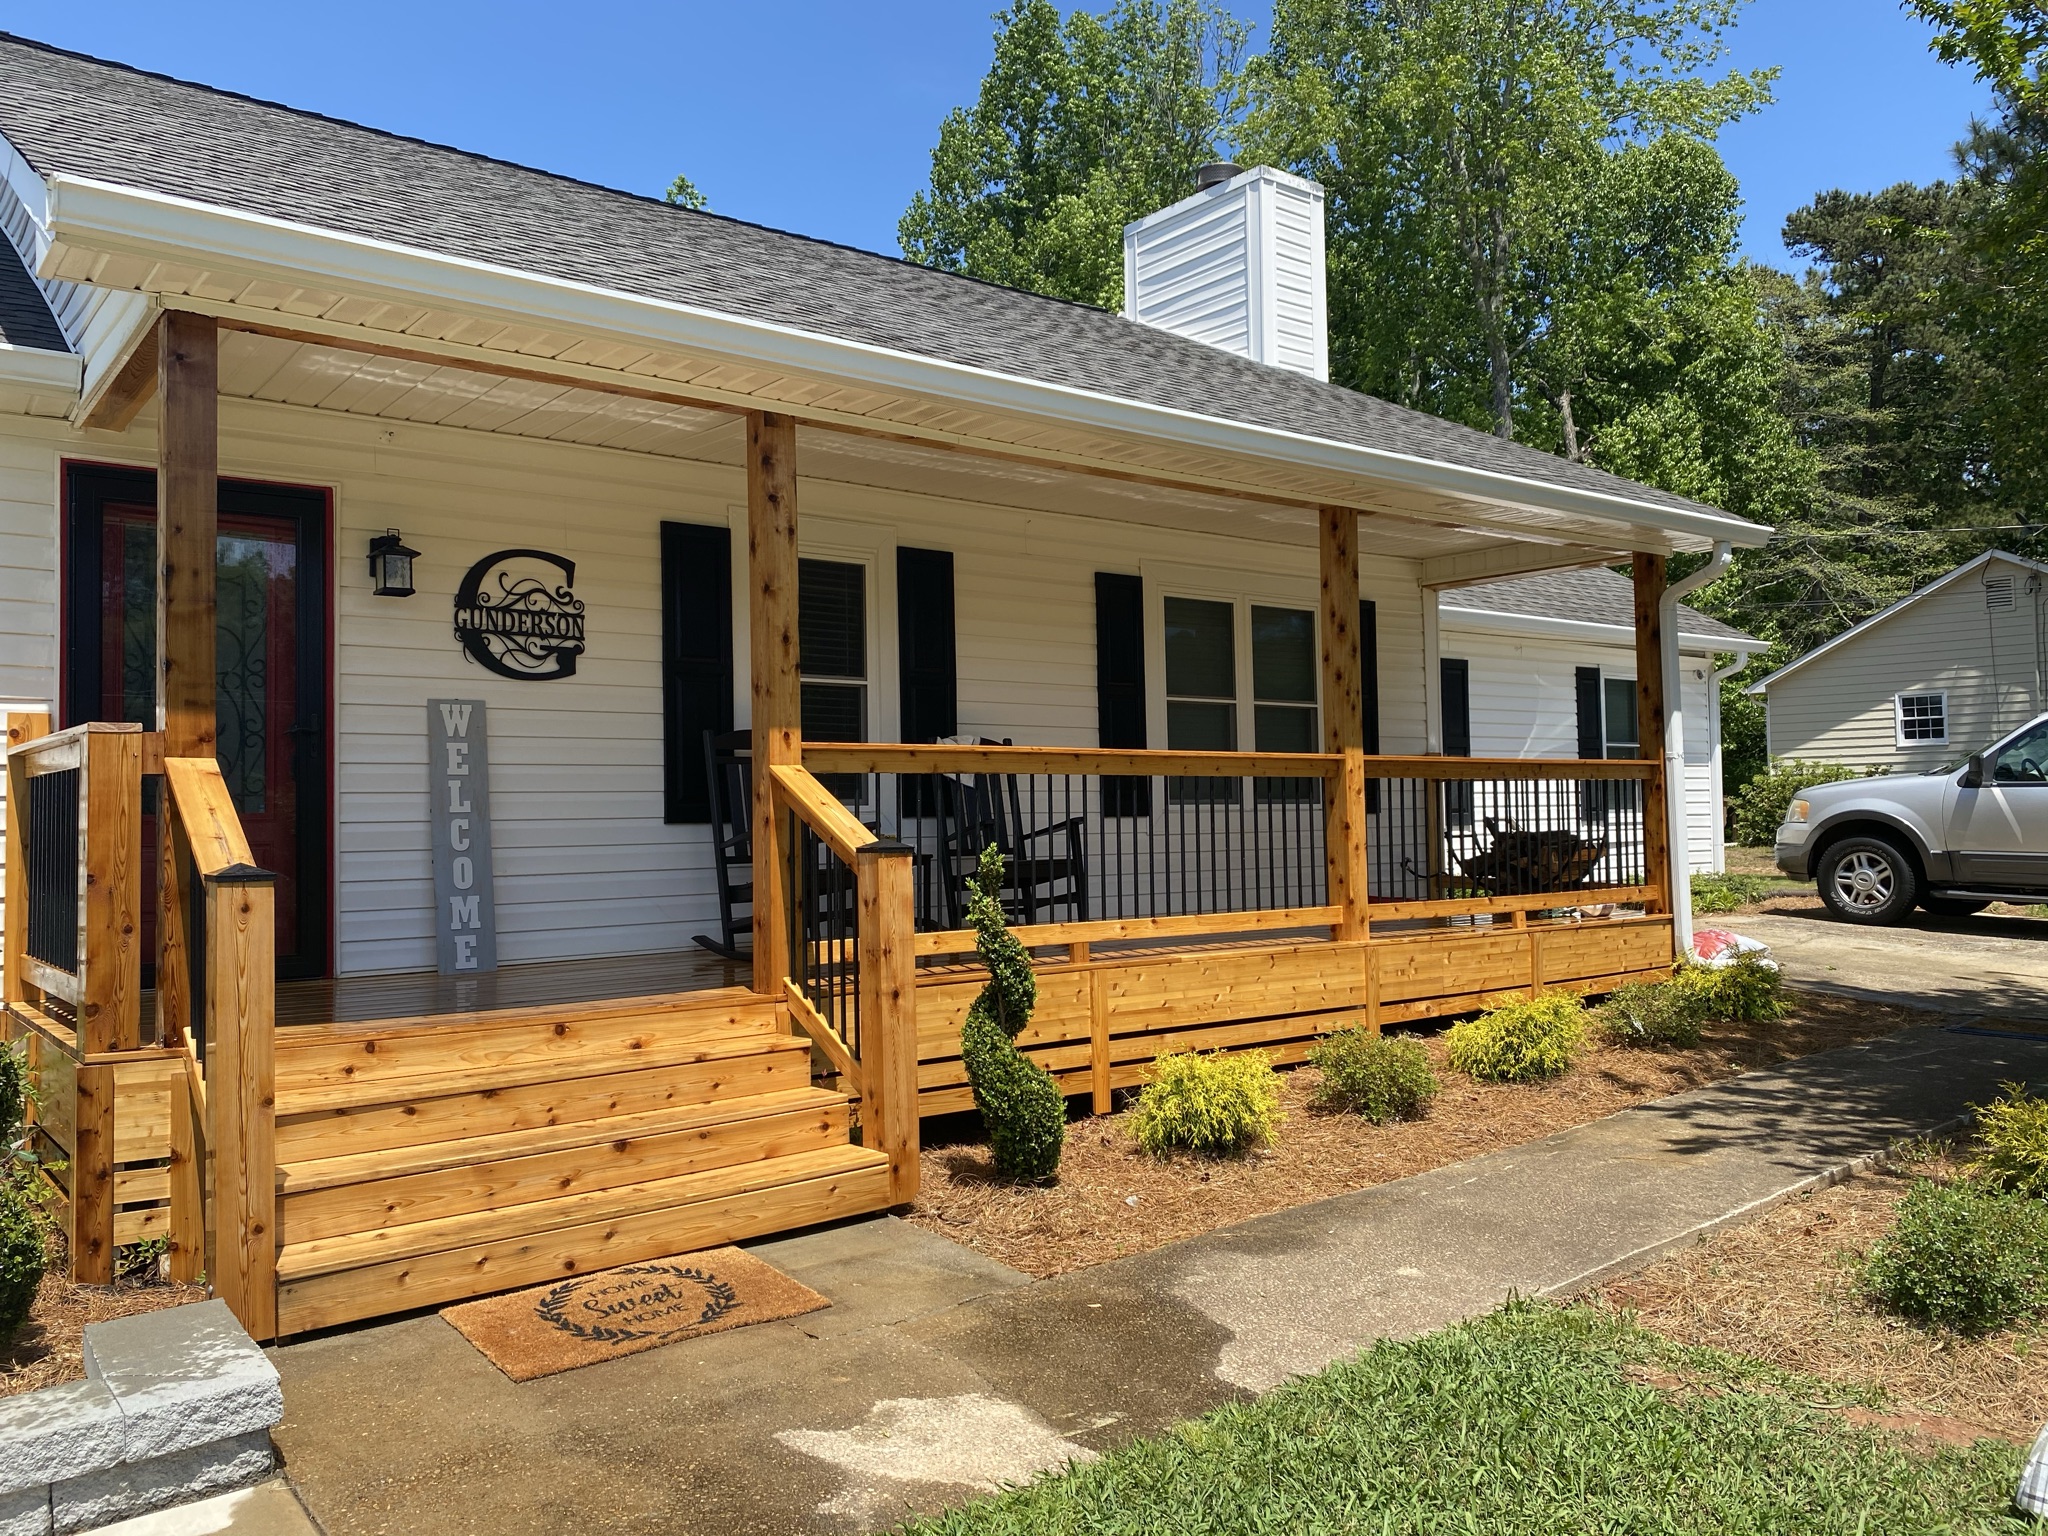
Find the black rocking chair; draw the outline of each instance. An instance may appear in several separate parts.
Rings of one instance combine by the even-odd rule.
[[[739,937],[753,929],[751,732],[704,732],[704,748],[710,795],[715,876],[720,910],[721,935],[695,935],[695,942],[731,961],[746,959],[738,947]]]
[[[941,843],[939,867],[945,925],[955,930],[965,927],[966,881],[985,847],[995,846],[1005,858],[1003,905],[1010,920],[1027,924],[1055,920],[1088,921],[1090,914],[1089,885],[1084,816],[1071,817],[1028,829],[1017,775],[939,775],[936,780]]]

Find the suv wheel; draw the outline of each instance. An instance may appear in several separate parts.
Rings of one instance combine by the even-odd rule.
[[[1902,921],[1917,903],[1919,880],[1911,858],[1895,844],[1877,837],[1855,836],[1831,845],[1823,856],[1818,873],[1819,894],[1827,907],[1840,919],[1864,925],[1889,925]]]

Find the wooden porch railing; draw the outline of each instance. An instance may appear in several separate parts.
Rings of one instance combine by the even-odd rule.
[[[877,836],[803,766],[780,764],[769,767],[776,814],[790,819],[791,834],[777,840],[790,861],[781,881],[791,974],[782,981],[792,1020],[812,1039],[858,1104],[863,1143],[889,1157],[891,1197],[905,1204],[917,1193],[919,1144],[913,890],[910,847]]]
[[[176,939],[162,946],[161,1013],[186,1070],[172,1087],[170,1215],[173,1276],[194,1279],[202,1267],[212,1286],[254,1338],[268,1339],[276,1334],[275,982],[274,876],[256,867],[219,766],[212,758],[171,758],[165,762],[168,863],[164,881],[166,915],[180,919]]]
[[[922,958],[965,953],[974,937],[960,920],[965,875],[983,843],[995,841],[1010,859],[1012,931],[1029,946],[1066,945],[1078,961],[1091,943],[1341,927],[1346,890],[1369,896],[1352,936],[1365,939],[1373,922],[1506,916],[1540,909],[1613,903],[1661,909],[1669,895],[1648,879],[1663,825],[1645,818],[1643,787],[1662,765],[1647,761],[1366,756],[1363,785],[1347,787],[1344,754],[1218,753],[989,746],[806,743],[804,767],[832,781],[837,816],[874,838],[864,820],[909,845],[916,896],[914,951]],[[1332,807],[1347,793],[1364,801],[1365,838],[1331,846]]]

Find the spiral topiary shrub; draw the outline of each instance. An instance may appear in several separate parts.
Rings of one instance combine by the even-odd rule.
[[[1409,1037],[1383,1037],[1360,1027],[1331,1034],[1311,1050],[1307,1060],[1321,1072],[1321,1083],[1313,1100],[1317,1106],[1355,1112],[1376,1124],[1423,1117],[1440,1087],[1422,1043]]]
[[[1132,1117],[1132,1131],[1141,1149],[1158,1157],[1177,1149],[1213,1155],[1235,1155],[1275,1140],[1281,1119],[1279,1077],[1264,1051],[1204,1055],[1166,1053],[1156,1059],[1151,1080],[1142,1090]]]
[[[1450,1065],[1480,1081],[1499,1083],[1531,1082],[1558,1076],[1567,1071],[1585,1039],[1587,1014],[1583,1003],[1575,994],[1553,990],[1531,1000],[1514,1002],[1453,1026],[1445,1038]]]
[[[1051,1076],[1018,1049],[1014,1039],[1031,1019],[1038,992],[1027,949],[1008,931],[1000,900],[1004,874],[1003,856],[992,846],[984,849],[969,885],[969,920],[976,932],[976,951],[990,978],[968,1010],[961,1032],[962,1055],[974,1099],[988,1132],[995,1169],[1006,1178],[1038,1182],[1055,1176],[1062,1152],[1065,1123],[1065,1100]]]

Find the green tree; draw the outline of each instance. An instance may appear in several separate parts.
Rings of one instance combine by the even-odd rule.
[[[997,19],[994,59],[973,106],[952,111],[942,124],[928,189],[917,194],[898,225],[901,248],[913,261],[1051,295],[1118,309],[1123,301],[1122,232],[1125,225],[1191,193],[1195,168],[1224,154],[1247,27],[1210,0],[1121,0],[1101,15],[1081,10],[1064,20],[1051,0],[1015,0]]]
[[[678,174],[664,194],[664,199],[667,203],[695,210],[705,210],[708,205],[708,199],[695,185],[687,175]]]
[[[1726,176],[1660,142],[1671,137],[1700,141],[1768,100],[1770,71],[1708,76],[1742,0],[1277,0],[1270,51],[1249,66],[1246,144],[1256,156],[1291,165],[1325,185],[1332,260],[1333,358],[1344,383],[1512,437],[1529,428],[1583,453],[1576,388],[1599,369],[1597,340],[1582,330],[1621,318],[1591,301],[1597,285],[1669,286],[1726,257]]]

